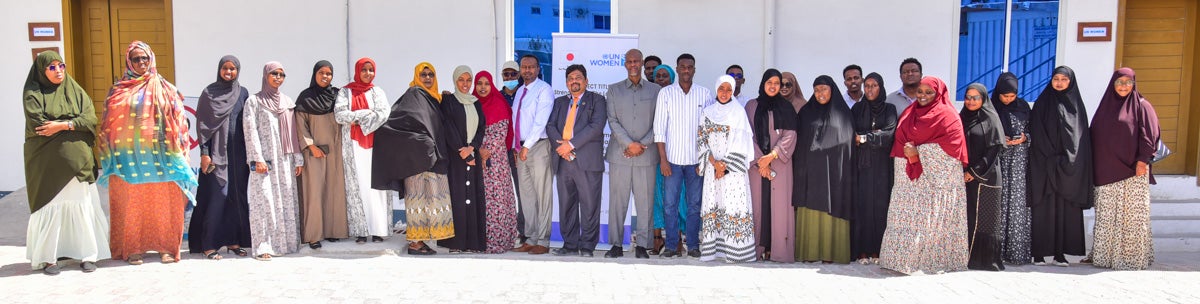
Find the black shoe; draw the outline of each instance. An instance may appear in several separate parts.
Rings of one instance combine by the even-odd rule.
[[[59,257],[55,260],[58,261],[65,261],[70,260],[73,258],[67,257]]]
[[[580,249],[579,252],[580,256],[583,257],[592,257],[594,256],[593,251],[594,250],[588,249]]]
[[[372,236],[372,242],[377,243],[383,242],[384,240],[382,237],[378,236]]]
[[[674,249],[664,248],[661,252],[660,257],[665,258],[679,257],[681,256],[679,252],[675,251]]]
[[[698,249],[690,249],[692,250],[688,250],[687,254],[689,257],[698,258],[702,255]]]
[[[61,271],[61,267],[60,266],[56,264],[51,264],[53,265],[46,265],[42,270],[44,274],[52,276],[58,275]]]
[[[320,241],[315,242],[311,243],[310,242],[309,247],[312,249],[318,249],[322,248],[322,245]]]
[[[634,252],[635,250],[635,258],[642,259],[648,259],[649,257],[648,252],[647,254],[647,249],[641,246],[636,246]]]
[[[96,271],[97,267],[93,262],[89,262],[85,261],[80,264],[81,270],[85,273],[90,273]]]
[[[336,238],[325,238],[325,241],[332,242],[337,242],[340,240]]]
[[[612,246],[612,248],[606,252],[605,257],[608,258],[618,258],[623,256],[623,248],[620,246]]]
[[[552,250],[552,254],[556,256],[572,256],[579,255],[580,251],[577,249],[555,248],[557,249]]]
[[[365,237],[357,237],[355,242],[358,244],[364,244],[367,242],[367,238]]]

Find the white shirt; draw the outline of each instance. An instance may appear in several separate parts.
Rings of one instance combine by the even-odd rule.
[[[862,97],[861,98],[857,100],[853,99],[847,91],[843,94],[844,99],[848,106],[852,108],[854,104],[861,101]],[[861,96],[865,97],[865,93]]]
[[[697,147],[697,134],[703,108],[713,103],[715,96],[706,88],[693,84],[688,93],[684,93],[681,86],[677,83],[663,88],[658,94],[655,112],[653,129],[655,142],[661,142],[665,144],[665,152],[669,162],[676,165],[694,165],[699,163]]]
[[[546,138],[546,125],[553,107],[553,97],[552,86],[540,79],[536,79],[535,81],[525,84],[517,89],[513,104],[513,113],[518,129],[517,142],[524,141],[523,146],[530,149],[540,139]]]

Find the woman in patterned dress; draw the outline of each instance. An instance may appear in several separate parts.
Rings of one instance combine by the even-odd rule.
[[[450,149],[442,120],[447,119],[439,108],[444,96],[438,92],[436,73],[433,66],[425,61],[415,67],[410,87],[396,102],[386,122],[378,129],[379,141],[373,152],[376,158],[371,165],[373,174],[370,186],[376,189],[396,190],[404,198],[407,218],[406,238],[408,242],[407,253],[411,255],[432,255],[437,253],[424,242],[447,239],[456,236],[452,217],[450,192],[447,180],[449,157],[458,157],[457,153]]]
[[[475,89],[474,95],[478,98],[483,107],[486,129],[482,147],[479,152],[484,169],[483,177],[486,208],[486,253],[503,253],[509,250],[518,235],[516,228],[517,216],[515,190],[510,166],[507,147],[512,147],[513,134],[511,124],[512,111],[499,90],[495,87],[492,75],[486,71],[480,71],[474,77]]]
[[[364,57],[358,60],[353,71],[354,81],[344,87],[339,93],[334,106],[334,116],[337,123],[341,124],[342,155],[344,166],[347,218],[350,237],[355,237],[358,244],[366,243],[369,236],[372,242],[383,242],[383,237],[391,234],[392,212],[391,196],[385,191],[372,188],[374,148],[374,132],[387,121],[390,104],[383,89],[372,84],[378,67],[373,59]]]
[[[272,257],[298,251],[300,239],[297,222],[298,216],[298,206],[296,182],[302,171],[303,161],[295,129],[294,100],[278,91],[287,76],[280,62],[271,61],[264,66],[262,86],[259,92],[247,99],[243,115],[247,156],[247,164],[255,171],[250,174],[248,198],[251,238],[254,257],[260,260],[268,260]]]
[[[732,95],[735,81],[731,76],[721,75],[716,86],[717,103],[707,106],[703,111],[697,146],[699,150],[700,163],[697,170],[705,178],[701,206],[700,261],[708,261],[723,257],[728,263],[756,261],[754,230],[748,172],[754,147],[752,130],[744,110]]]
[[[963,170],[967,188],[968,235],[970,247],[970,257],[968,268],[975,270],[999,271],[1005,269],[1001,259],[997,220],[1000,216],[1000,170],[997,162],[999,153],[1003,147],[1004,141],[1002,127],[997,114],[988,99],[986,86],[979,83],[973,83],[968,86],[964,98],[964,106],[959,114],[962,121],[968,149],[969,165]]]
[[[1115,71],[1096,112],[1090,128],[1094,155],[1094,183],[1096,187],[1095,225],[1092,258],[1095,266],[1124,270],[1145,270],[1154,260],[1152,235],[1151,230],[1149,185],[1155,183],[1153,176],[1150,172],[1152,160],[1161,134],[1156,113],[1153,107],[1137,90],[1135,72],[1128,67]]]
[[[999,156],[1001,179],[1001,192],[1000,217],[997,223],[1003,264],[1022,265],[1031,263],[1030,246],[1030,209],[1027,204],[1026,194],[1029,146],[1027,132],[1030,108],[1028,102],[1018,96],[1018,79],[1013,73],[1005,72],[1000,75],[992,92],[991,101],[1003,126],[1005,144]]]
[[[109,188],[111,228],[110,235],[111,255],[113,259],[124,260],[133,265],[143,264],[142,254],[148,251],[157,251],[163,263],[176,263],[182,241],[185,204],[194,201],[192,190],[197,186],[197,178],[187,163],[189,136],[182,96],[173,85],[157,72],[155,55],[150,46],[140,41],[133,41],[128,47],[126,55],[126,70],[123,78],[112,87],[105,103],[105,110],[97,140],[99,162],[103,172],[98,181]]]
[[[921,80],[916,103],[906,108],[900,117],[891,154],[895,159],[895,178],[879,263],[882,267],[907,274],[921,272],[929,274],[967,269],[968,256],[966,198],[963,168],[967,161],[967,150],[961,121],[947,97],[947,87],[939,78],[928,76]]]

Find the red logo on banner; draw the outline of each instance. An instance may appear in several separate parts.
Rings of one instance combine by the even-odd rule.
[[[576,56],[572,53],[568,53],[566,56],[566,59],[569,61],[573,61],[575,57]]]

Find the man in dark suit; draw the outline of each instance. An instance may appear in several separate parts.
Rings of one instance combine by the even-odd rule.
[[[555,99],[552,112],[546,126],[547,136],[551,141],[555,153],[551,162],[552,169],[557,179],[557,188],[559,196],[560,229],[564,242],[563,248],[555,249],[552,253],[560,256],[569,255],[592,256],[599,238],[599,220],[601,200],[602,179],[605,168],[603,154],[604,129],[607,119],[607,108],[605,96],[586,90],[588,84],[585,67],[577,64],[566,68],[567,87],[570,94]]]

